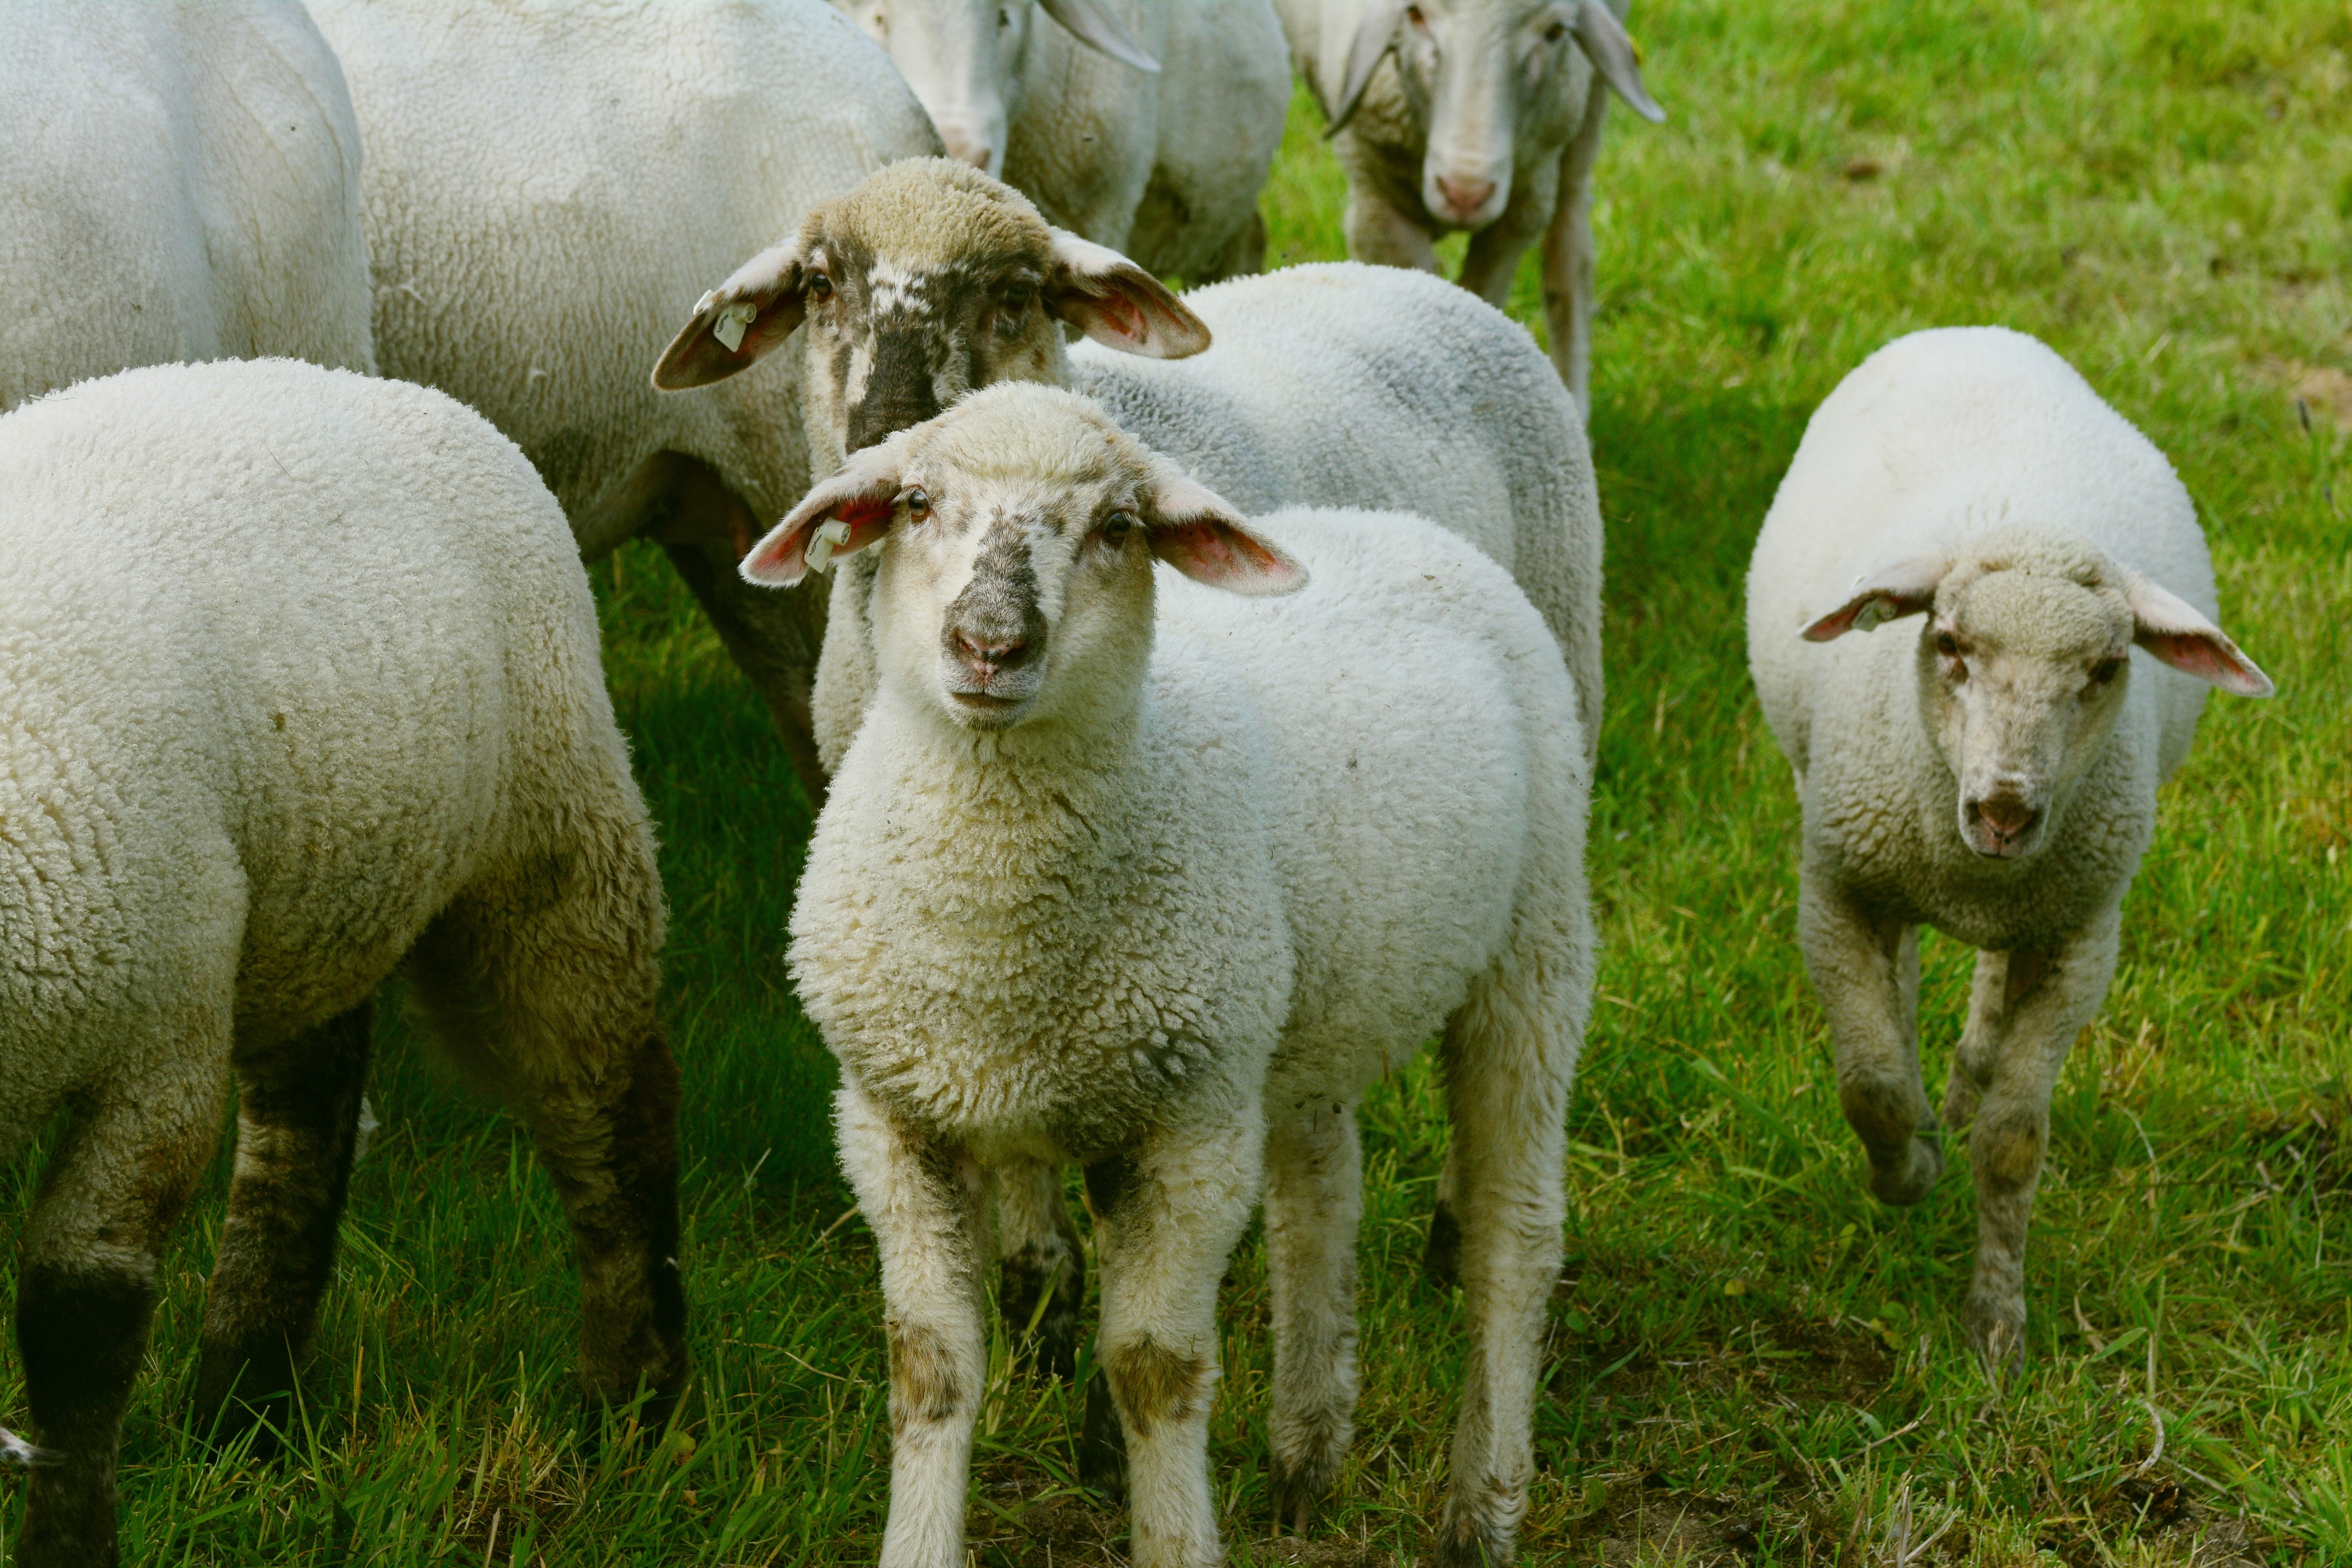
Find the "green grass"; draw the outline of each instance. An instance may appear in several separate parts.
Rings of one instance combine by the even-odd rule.
[[[1591,843],[1603,941],[1600,998],[1572,1116],[1570,1264],[1554,1310],[1528,1562],[1953,1563],[2352,1562],[2352,973],[2348,447],[2326,397],[2351,366],[2352,10],[2323,0],[1832,0],[1799,9],[1694,0],[1635,12],[1666,127],[1615,119],[1599,179],[1600,300],[1593,433],[1610,532],[1608,716]],[[2029,1263],[2030,1363],[2003,1402],[1990,1400],[1958,1330],[1974,1205],[1958,1170],[1914,1211],[1876,1206],[1835,1107],[1825,1035],[1793,944],[1797,806],[1742,668],[1739,585],[1752,536],[1811,409],[1869,350],[1907,329],[1997,321],[2044,336],[2172,457],[2199,502],[2221,568],[2226,624],[2282,687],[2272,704],[2215,699],[2127,908],[2121,971],[2062,1079]],[[824,1111],[832,1066],[782,979],[782,936],[809,821],[763,719],[656,551],[634,547],[598,573],[614,686],[664,838],[674,921],[668,1013],[688,1078],[686,1198],[698,1388],[670,1447],[601,1444],[568,1375],[574,1295],[561,1217],[513,1123],[479,1106],[389,1025],[373,1089],[387,1126],[356,1178],[295,1460],[266,1469],[198,1458],[184,1423],[225,1177],[216,1171],[179,1247],[124,1446],[128,1561],[164,1563],[831,1563],[871,1561],[884,1502],[887,1433],[874,1252],[834,1173]],[[1425,1551],[1458,1370],[1458,1305],[1420,1283],[1416,1265],[1443,1135],[1424,1071],[1380,1088],[1367,1106],[1360,1436],[1321,1537],[1301,1554],[1265,1533],[1265,1293],[1255,1240],[1234,1259],[1210,1461],[1237,1563],[1402,1563]],[[991,1386],[971,1522],[980,1563],[1099,1561],[1120,1520],[1071,1486],[1067,1396],[1005,1375]],[[1339,177],[1302,106],[1267,198],[1276,261],[1339,256]],[[1965,1004],[1967,952],[1929,939],[1922,1030],[1937,1083]],[[38,1175],[31,1160],[0,1172],[21,1214]],[[14,1364],[0,1373],[0,1416],[23,1405]],[[1536,321],[1532,263],[1514,310]]]

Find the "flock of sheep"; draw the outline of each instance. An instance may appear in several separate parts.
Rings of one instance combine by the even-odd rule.
[[[1074,1369],[1085,1279],[1061,1172],[1081,1166],[1102,1281],[1084,1463],[1128,1496],[1139,1564],[1220,1559],[1205,1454],[1224,1259],[1261,1204],[1274,1295],[1273,1498],[1284,1526],[1306,1530],[1352,1430],[1358,1097],[1435,1037],[1453,1128],[1427,1264],[1464,1290],[1471,1338],[1437,1560],[1507,1562],[1525,1505],[1543,1315],[1561,1249],[1564,1119],[1595,961],[1582,852],[1601,696],[1601,517],[1583,422],[1591,311],[1590,179],[1608,89],[1656,119],[1623,26],[1587,0],[747,0],[688,7],[399,0],[75,1],[0,14],[0,1152],[72,1109],[23,1239],[16,1314],[33,1431],[0,1452],[31,1472],[20,1563],[113,1563],[116,1444],[166,1244],[237,1086],[236,1164],[204,1327],[196,1419],[280,1426],[333,1254],[381,981],[405,975],[455,1062],[523,1118],[575,1232],[588,1389],[663,1420],[688,1379],[676,1186],[677,1074],[656,1013],[664,909],[649,823],[604,687],[584,558],[657,540],[768,706],[821,814],[791,924],[792,976],[840,1064],[839,1152],[881,1255],[894,1433],[886,1565],[960,1564],[991,1269],[1042,1371]],[[1748,586],[1751,669],[1805,808],[1800,934],[1878,1196],[1916,1202],[1941,1172],[1941,1129],[1969,1127],[1982,1234],[1966,1324],[1996,1375],[2021,1349],[2021,1252],[2055,1072],[2113,973],[2120,905],[2204,696],[2271,686],[2221,630],[2195,510],[2164,458],[2048,348],[1993,328],[1906,337],[1857,368],[1815,415],[1759,538]],[[1337,133],[1357,262],[1265,273],[1258,204],[1297,60]],[[1983,950],[1941,1117],[1924,1097],[1914,1023],[1922,924]],[[1538,236],[1552,357],[1495,309]],[[1474,229],[1460,289],[1432,277],[1433,234]]]

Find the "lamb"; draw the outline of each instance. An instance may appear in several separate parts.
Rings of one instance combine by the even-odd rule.
[[[856,455],[745,558],[747,580],[790,585],[816,560],[878,547],[872,614],[880,686],[819,821],[792,921],[791,974],[844,1070],[836,1108],[843,1163],[879,1243],[896,1439],[884,1568],[961,1564],[969,1450],[985,1370],[983,1191],[991,1173],[1075,1160],[1084,1166],[1103,1268],[1101,1363],[1130,1459],[1133,1559],[1160,1568],[1218,1561],[1204,1456],[1220,1275],[1263,1185],[1275,1304],[1274,1495],[1284,1520],[1301,1530],[1348,1447],[1355,1388],[1352,1258],[1361,1187],[1353,1109],[1363,1089],[1442,1031],[1472,1348],[1439,1546],[1442,1563],[1507,1562],[1525,1501],[1539,1332],[1560,1249],[1565,1104],[1589,1005],[1592,954],[1582,851],[1590,787],[1571,680],[1538,615],[1491,560],[1429,522],[1402,515],[1289,510],[1255,523],[1076,394],[1010,384]],[[1155,581],[1154,558],[1213,589]]]
[[[1603,80],[1645,120],[1662,122],[1664,113],[1644,89],[1635,46],[1605,0],[1276,0],[1300,71],[1324,110],[1349,190],[1344,223],[1349,256],[1359,260],[1435,271],[1434,237],[1464,228],[1473,232],[1458,282],[1499,308],[1507,302],[1522,253],[1540,236],[1545,317],[1554,364],[1588,418],[1594,250],[1591,222],[1591,181],[1607,100],[1595,85]]]
[[[139,0],[100,0],[87,5],[0,6],[0,296],[8,300],[9,327],[0,337],[0,412],[75,382],[141,364],[281,354],[363,372],[373,370],[366,257],[360,219],[361,141],[338,62],[297,0],[160,6]]]
[[[1270,0],[835,0],[892,58],[929,111],[950,155],[1018,186],[1058,226],[1134,257],[1150,271],[1198,284],[1259,270],[1267,236],[1256,202],[1282,138],[1291,90],[1288,51]]]
[[[16,1311],[36,1444],[16,1560],[25,1568],[115,1563],[115,1450],[170,1229],[215,1151],[231,1074],[240,1089],[235,1174],[203,1332],[196,1411],[289,1428],[287,1391],[329,1272],[370,1046],[370,995],[395,968],[407,977],[457,1064],[523,1118],[570,1217],[582,1268],[582,1373],[593,1394],[625,1402],[644,1389],[658,1420],[687,1377],[676,1188],[677,1072],[655,1012],[665,915],[652,834],[604,689],[588,584],[560,511],[519,451],[478,416],[434,391],[282,360],[150,367],[75,385],[0,421],[0,1157],[13,1157],[59,1108],[74,1111],[25,1231]]]
[[[1351,265],[1294,268],[1176,297],[1128,258],[1047,225],[1025,197],[971,168],[931,159],[891,165],[846,196],[814,206],[793,238],[751,259],[708,296],[656,367],[656,385],[682,390],[736,375],[803,324],[809,432],[824,472],[974,389],[1004,380],[1045,382],[1089,393],[1144,443],[1189,465],[1203,481],[1251,515],[1300,503],[1405,510],[1438,519],[1511,571],[1556,637],[1573,677],[1586,763],[1594,760],[1601,715],[1601,518],[1583,425],[1557,375],[1522,328],[1473,297],[1426,275]],[[997,1205],[1007,1243],[1003,1309],[1015,1326],[1039,1322],[1038,1363],[1066,1375],[1074,1369],[1084,1263],[1057,1180],[1043,1170],[1006,1178]],[[876,686],[865,615],[876,557],[859,554],[836,574],[815,688],[816,745],[827,771],[839,767]],[[1454,1237],[1448,1173],[1432,1229],[1431,1274],[1447,1279]],[[1084,330],[1092,341],[1065,350],[1064,323]]]
[[[1941,1173],[1943,1129],[1968,1126],[1980,1220],[1965,1324],[1996,1379],[2022,1351],[2026,1224],[2046,1144],[2052,1089],[2074,1038],[2098,1009],[2116,964],[2120,904],[2154,830],[2157,790],[2188,753],[2208,683],[2246,697],[2270,696],[2273,684],[2219,627],[2212,571],[2191,500],[2162,455],[2049,347],[2000,328],[1922,331],[1885,346],[1845,379],[1815,414],[1762,528],[1748,582],[1748,658],[1763,710],[1797,777],[1804,826],[1799,928],[1807,966],[1831,1024],[1843,1110],[1867,1152],[1873,1192],[1892,1205],[1919,1201]],[[1926,1100],[1916,1048],[1917,930],[1927,924],[1979,949],[1971,1000],[1939,1118]],[[1893,619],[1926,614],[1916,637],[1853,637]]]
[[[366,143],[366,227],[376,282],[374,332],[383,373],[443,389],[480,411],[523,448],[562,505],[588,560],[639,534],[658,540],[772,715],[813,805],[824,789],[811,735],[808,694],[824,631],[821,596],[752,595],[734,574],[740,552],[807,489],[810,475],[794,368],[749,377],[709,400],[658,400],[644,384],[644,366],[710,278],[796,225],[809,203],[846,189],[891,159],[939,151],[925,113],[883,54],[822,0],[759,0],[685,6],[647,0],[586,7],[537,0],[320,0],[318,22],[341,55]]]

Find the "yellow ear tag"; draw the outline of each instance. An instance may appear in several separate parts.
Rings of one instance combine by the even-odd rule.
[[[712,334],[730,353],[738,352],[748,329],[757,320],[758,309],[749,302],[736,302],[721,310],[712,326]]]

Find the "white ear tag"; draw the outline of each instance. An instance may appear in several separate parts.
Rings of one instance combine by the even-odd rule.
[[[817,529],[804,551],[804,559],[809,571],[821,572],[827,568],[838,546],[846,542],[850,535],[850,525],[837,519],[828,521]]]
[[[712,334],[730,353],[738,352],[747,331],[759,316],[757,307],[748,302],[739,301],[721,310],[712,326]]]

